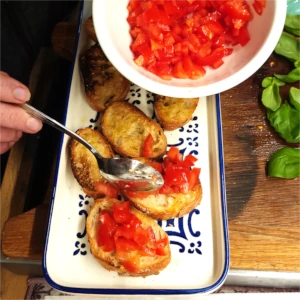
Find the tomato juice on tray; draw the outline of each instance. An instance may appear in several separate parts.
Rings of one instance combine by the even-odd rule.
[[[252,18],[248,2],[241,0],[145,0],[130,0],[127,8],[129,13],[127,20],[130,26],[130,33],[132,40],[130,47],[134,55],[134,60],[137,65],[144,68],[165,80],[170,80],[174,77],[181,78],[199,79],[205,75],[205,65],[217,69],[224,63],[223,58],[231,54],[235,45],[245,46],[250,39],[247,27]],[[252,4],[257,14],[261,15],[266,5],[266,0],[254,0]]]

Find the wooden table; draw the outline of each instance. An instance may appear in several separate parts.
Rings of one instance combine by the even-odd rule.
[[[300,247],[299,236],[300,230],[300,190],[299,178],[292,180],[266,177],[266,164],[272,153],[286,145],[268,124],[265,111],[260,101],[262,89],[260,85],[263,78],[278,73],[287,72],[292,66],[279,57],[272,55],[260,69],[246,81],[231,89],[221,94],[222,119],[223,131],[227,198],[229,225],[230,247],[230,270],[285,271],[300,272]],[[42,256],[45,228],[47,222],[48,206],[55,165],[55,155],[53,155],[50,175],[44,174],[46,192],[42,196],[37,207],[21,214],[26,196],[26,191],[30,183],[28,174],[30,167],[24,160],[24,148],[19,145],[12,151],[1,189],[1,203],[2,209],[1,228],[5,230],[2,239],[2,251],[8,257],[41,260]],[[76,32],[76,26],[60,24],[54,34],[54,48],[66,58],[70,57],[70,45],[75,42],[72,33]],[[287,89],[282,93],[287,96]],[[26,157],[30,162],[30,154]]]

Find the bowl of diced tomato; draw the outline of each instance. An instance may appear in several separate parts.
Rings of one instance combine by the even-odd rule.
[[[286,14],[286,1],[276,0],[130,0],[108,1],[104,0],[93,0],[93,20],[98,41],[104,52],[113,65],[129,80],[139,86],[153,93],[166,96],[187,98],[207,96],[222,92],[235,86],[248,78],[257,71],[268,58],[275,47],[283,28]]]

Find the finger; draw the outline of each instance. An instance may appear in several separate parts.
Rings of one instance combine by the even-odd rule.
[[[42,122],[39,120],[32,117],[25,112],[22,108],[6,103],[0,102],[0,114],[1,126],[4,127],[22,131],[28,133],[35,133],[39,131],[42,127]]]
[[[5,72],[1,71],[0,70],[0,74],[4,75],[9,76],[9,74]]]
[[[25,102],[26,101],[30,99],[30,92],[28,88],[24,85],[18,81],[14,79],[7,74],[3,74],[1,71],[0,76],[0,100],[4,102],[19,103]]]
[[[0,154],[2,154],[8,151],[15,143],[16,142],[10,142],[12,143],[6,142],[8,143],[0,143]]]
[[[15,142],[19,140],[20,139],[22,135],[22,131],[12,129],[3,127],[0,127],[0,139],[1,143],[6,142]]]

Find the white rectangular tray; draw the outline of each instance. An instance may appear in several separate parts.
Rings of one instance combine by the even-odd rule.
[[[66,135],[62,137],[59,159],[57,165],[57,171],[49,219],[43,262],[43,270],[45,278],[54,288],[69,293],[94,294],[177,294],[210,293],[219,288],[226,278],[229,265],[229,249],[225,191],[220,102],[219,95],[208,97],[200,98],[198,106],[191,121],[180,129],[166,133],[169,146],[176,145],[185,156],[190,153],[198,158],[196,166],[201,168],[200,178],[203,190],[203,197],[200,205],[189,214],[182,218],[159,222],[162,227],[168,234],[170,239],[172,256],[170,264],[159,275],[155,275],[144,278],[136,278],[120,276],[116,273],[107,271],[93,257],[90,251],[85,228],[85,220],[94,200],[85,195],[73,175],[71,170],[68,152],[68,145],[69,139]],[[74,131],[80,128],[87,127],[96,128],[101,116],[91,109],[86,100],[83,83],[80,76],[78,60],[80,55],[91,43],[86,34],[85,29],[79,30],[77,53],[74,62],[74,66],[66,112],[66,126]],[[154,118],[153,105],[153,94],[132,84],[128,97],[129,101],[145,112],[150,117]],[[80,21],[86,20],[91,14],[91,0],[82,4],[82,13]]]

